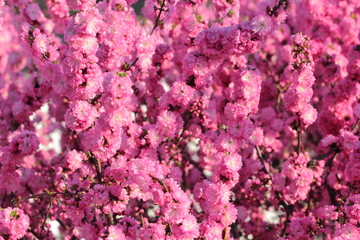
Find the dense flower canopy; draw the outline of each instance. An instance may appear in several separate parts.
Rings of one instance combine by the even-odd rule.
[[[55,0],[0,0],[0,239],[72,239],[209,240],[253,239],[268,240],[360,240],[360,0]]]

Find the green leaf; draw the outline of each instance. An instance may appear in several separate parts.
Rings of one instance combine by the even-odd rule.
[[[235,13],[231,8],[227,15],[228,17],[232,17]]]
[[[196,17],[196,18],[199,23],[202,23],[202,16],[198,14],[194,16]]]
[[[120,77],[126,77],[126,72],[118,72],[117,70],[116,74]]]
[[[18,212],[17,214],[17,210],[13,210],[10,214],[10,216],[14,218],[14,219],[18,219],[19,217]]]

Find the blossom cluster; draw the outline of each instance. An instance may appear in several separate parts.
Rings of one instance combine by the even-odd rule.
[[[211,240],[252,239],[283,240],[360,240],[360,1],[352,0],[109,0],[0,0],[0,239],[69,239]]]

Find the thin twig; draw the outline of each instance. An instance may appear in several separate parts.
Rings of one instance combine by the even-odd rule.
[[[94,155],[90,150],[90,153],[89,160],[92,165],[94,165],[97,175],[98,181],[100,184],[103,180],[103,178],[101,162],[98,158],[97,159]]]
[[[349,192],[345,195],[344,199],[347,199],[352,191],[353,191],[355,187],[355,183],[353,183],[350,187]]]
[[[7,195],[7,191],[5,191],[4,194],[2,201],[2,208],[5,208],[5,204]]]
[[[276,102],[275,106],[275,110],[278,110],[281,102],[281,95],[282,93],[278,88],[277,93]]]
[[[325,166],[326,167],[330,169],[327,172],[326,170],[326,174],[324,178],[324,182],[326,187],[329,194],[329,195],[332,205],[337,206],[338,206],[338,202],[336,198],[336,192],[332,187],[328,185],[327,180],[328,176],[329,176],[333,160],[336,158],[339,153],[337,148],[333,148],[336,149],[335,154],[330,158],[326,161]],[[325,153],[324,155],[326,155]],[[331,153],[331,150],[330,151]]]
[[[226,210],[224,208],[225,220],[225,233],[223,239],[224,240],[228,240],[229,238],[228,234],[229,230],[228,218]]]
[[[202,167],[200,167],[199,163],[195,161],[190,158],[190,164],[192,164],[194,168],[196,168],[202,175],[203,176],[206,178],[206,176],[204,175]]]
[[[133,66],[134,66],[139,59],[138,56],[131,64],[126,66],[124,70],[125,71],[131,70],[129,69]]]
[[[325,167],[332,167],[333,161],[338,155],[339,153],[337,150],[334,155],[325,163]]]
[[[61,219],[57,218],[56,221],[58,221],[63,228],[67,230],[69,229],[69,225],[68,227]]]
[[[360,121],[360,119],[357,119],[356,123],[352,126],[351,131],[352,132],[355,130]]]
[[[299,128],[297,131],[297,147],[296,151],[298,155],[299,155],[299,154],[301,150],[301,131]]]
[[[108,214],[109,223],[110,227],[112,225],[114,225],[114,221],[113,212],[110,210]]]
[[[144,226],[145,225],[144,218],[142,213],[140,213],[140,215],[141,225]]]
[[[149,176],[154,180],[155,180],[162,186],[165,191],[170,193],[170,192],[167,186],[163,180],[161,179],[159,179],[151,175]]]
[[[152,35],[154,31],[159,24],[161,14],[164,10],[165,4],[165,0],[163,0],[160,6],[159,12],[155,21],[155,22],[154,26],[150,34],[151,35]]]
[[[49,217],[49,215],[52,205],[52,199],[51,199],[47,210],[46,214],[44,218],[44,220],[41,227],[43,232],[43,230],[44,230],[47,218]]]
[[[318,156],[312,159],[316,160],[320,160],[324,159],[328,157],[333,153],[338,151],[339,149],[337,147],[333,147],[335,148],[332,148],[326,153]]]
[[[237,230],[238,223],[239,225],[238,220],[237,220],[230,226],[231,232],[232,234],[235,239],[239,239],[240,238],[240,234],[238,228]]]
[[[80,196],[82,195],[78,193],[64,192],[49,192],[47,193],[41,193],[33,195],[23,198],[22,198],[18,201],[15,203],[19,203],[30,199],[34,199],[39,198],[44,196],[47,197],[52,197],[58,195],[65,195],[76,196]]]
[[[307,217],[308,216],[310,209],[311,202],[311,198],[313,194],[312,195],[313,190],[311,188],[312,186],[310,185],[310,189],[308,198],[307,199],[307,205],[305,213]]]
[[[286,214],[286,218],[284,226],[281,233],[281,237],[284,237],[286,233],[287,228],[290,222],[290,219],[292,215],[294,208],[294,206],[292,205],[288,205],[286,202],[282,201],[281,200],[280,205],[282,205],[284,207]]]
[[[28,231],[34,235],[37,239],[43,239],[40,235],[36,233],[33,229],[29,228]]]
[[[263,168],[261,170],[265,172],[266,174],[270,175],[269,171],[266,169],[265,162],[262,154],[258,146],[259,145],[255,145],[255,148],[258,156],[262,164]]]
[[[183,136],[185,132],[187,125],[191,118],[191,114],[184,122],[182,130],[176,142],[175,147],[177,150],[181,141],[182,139],[183,141]],[[173,153],[168,156],[171,158],[176,154],[176,151],[173,152]]]

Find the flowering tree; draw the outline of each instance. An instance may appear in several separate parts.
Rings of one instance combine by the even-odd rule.
[[[144,0],[141,12],[136,14],[133,7],[137,0],[7,0],[0,3],[0,239],[54,239],[56,234],[51,226],[59,225],[61,239],[193,239],[202,240],[259,239],[306,240],[311,239],[360,240],[360,0],[243,0]]]

